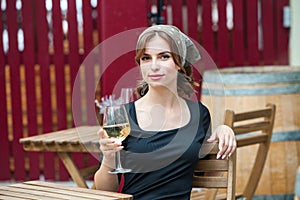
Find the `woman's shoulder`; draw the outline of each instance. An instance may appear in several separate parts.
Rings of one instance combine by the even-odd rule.
[[[199,107],[201,111],[209,112],[209,111],[206,105],[204,105],[201,101],[197,100],[184,99],[186,100],[184,101],[186,101],[188,105],[194,106],[198,106]]]

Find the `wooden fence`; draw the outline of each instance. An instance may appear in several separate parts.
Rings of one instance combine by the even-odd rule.
[[[101,67],[95,67],[92,72],[79,70],[81,64],[90,51],[98,44],[115,34],[130,29],[149,26],[151,21],[146,15],[157,10],[156,1],[145,0],[131,1],[111,0],[80,1],[72,0],[65,1],[37,0],[1,0],[0,47],[0,126],[1,134],[0,147],[0,180],[17,180],[38,179],[41,174],[47,179],[58,180],[68,180],[69,176],[54,153],[42,153],[24,152],[19,142],[20,138],[68,128],[74,126],[72,115],[72,86],[77,74],[83,82],[90,82],[97,84],[96,74],[101,71]],[[203,46],[219,67],[254,65],[288,65],[288,49],[289,29],[283,27],[283,7],[289,4],[289,0],[233,0],[229,1],[223,0],[214,1],[210,0],[172,0],[164,2],[164,7],[162,14],[165,23],[174,24]],[[95,110],[87,111],[86,101],[83,87],[83,94],[80,101],[81,105],[82,119],[80,124],[92,124],[96,123],[90,113],[96,114]],[[74,154],[74,158],[79,166],[86,166],[98,161],[90,155]],[[132,58],[125,57],[111,65],[117,65],[121,63],[125,71],[135,64]],[[107,88],[98,86],[95,97],[107,94],[112,91],[108,84]],[[127,56],[133,56],[132,52]]]

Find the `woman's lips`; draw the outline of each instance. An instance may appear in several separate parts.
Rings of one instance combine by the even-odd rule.
[[[147,76],[153,80],[157,80],[163,77],[165,75],[161,74],[152,74]]]

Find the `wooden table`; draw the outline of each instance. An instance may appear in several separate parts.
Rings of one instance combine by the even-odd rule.
[[[99,190],[95,190],[84,188],[73,187],[55,183],[36,181],[29,181],[22,183],[18,183],[7,186],[0,186],[0,199],[7,200],[13,199],[16,200],[24,200],[28,199],[41,200],[60,200],[64,199],[77,200],[120,200],[132,200],[132,195],[123,194],[119,193]]]
[[[80,170],[77,167],[71,157],[71,152],[91,152],[100,154],[99,143],[99,139],[97,133],[99,126],[83,126],[55,132],[19,139],[26,151],[41,151],[57,152],[60,158],[63,162],[68,172],[72,178],[75,183],[80,187],[88,188],[88,187],[84,178],[87,174],[92,174],[97,170],[98,166],[94,166]]]

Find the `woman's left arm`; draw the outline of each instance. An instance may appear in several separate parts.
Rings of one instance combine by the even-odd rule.
[[[219,151],[217,157],[217,158],[221,158],[223,159],[227,157],[227,156],[231,156],[232,153],[236,150],[237,144],[235,135],[233,131],[229,126],[225,125],[219,125],[207,141],[210,142],[218,142],[219,144]]]

